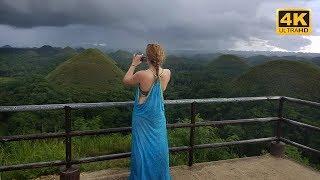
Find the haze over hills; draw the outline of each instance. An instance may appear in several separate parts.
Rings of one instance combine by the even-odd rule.
[[[320,94],[320,68],[312,64],[307,63],[303,62],[283,60],[275,60],[253,67],[246,73],[241,76],[234,81],[233,84],[234,93],[238,95],[247,96],[272,95],[282,95],[302,98],[306,99],[319,100]]]
[[[115,61],[107,55],[96,49],[88,49],[61,64],[57,68],[47,75],[47,79],[51,82],[65,88],[82,89],[89,89],[95,91],[112,91],[117,89],[123,87],[122,83],[122,79],[124,75],[123,71],[117,67]]]

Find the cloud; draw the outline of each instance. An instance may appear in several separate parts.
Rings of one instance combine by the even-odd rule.
[[[0,5],[0,31],[5,33],[0,35],[0,39],[15,43],[15,44],[33,42],[33,44],[37,42],[59,44],[79,44],[84,41],[92,43],[107,42],[106,46],[119,47],[144,47],[145,43],[152,42],[159,42],[171,49],[203,49],[210,50],[239,48],[242,41],[247,46],[258,47],[253,39],[261,39],[259,48],[271,47],[294,51],[311,44],[311,40],[298,36],[291,38],[287,37],[283,38],[275,34],[275,8],[296,6],[303,7],[316,6],[316,1],[284,1],[270,0],[266,1],[258,0],[249,0],[245,1],[233,0],[214,1],[208,0],[197,1],[191,0],[166,0],[158,1],[138,0],[134,1],[126,0],[109,1],[103,0],[45,0],[1,0]],[[315,9],[313,13],[315,17],[319,17],[320,9]],[[13,34],[18,34],[23,40],[17,40]],[[27,38],[22,36],[27,34],[33,34]],[[320,29],[317,23],[315,29]],[[5,29],[13,32],[8,33]],[[10,37],[6,36],[11,33]]]

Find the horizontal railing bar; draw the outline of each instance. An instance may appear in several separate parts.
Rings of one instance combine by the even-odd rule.
[[[58,138],[65,137],[65,132],[61,132],[57,133],[50,133],[36,134],[24,135],[4,136],[0,137],[0,142],[20,141],[25,140],[34,140],[41,139]],[[69,134],[73,137],[78,136],[95,135],[110,134],[108,133],[126,132],[131,131],[131,127],[120,127],[118,128],[112,128],[97,130],[77,131],[73,131]]]
[[[195,126],[198,127],[203,126],[220,125],[240,124],[245,123],[253,123],[258,122],[260,123],[265,122],[276,121],[280,119],[277,117],[266,117],[264,118],[258,118],[242,119],[230,120],[212,121],[201,122],[195,123]]]
[[[277,117],[265,117],[263,118],[253,118],[247,119],[223,120],[217,121],[215,120],[211,121],[197,122],[194,125],[189,123],[181,123],[167,124],[167,128],[171,129],[178,128],[183,128],[195,126],[196,127],[206,126],[221,125],[239,124],[246,123],[253,123],[258,122],[262,123],[265,122],[276,121],[280,119]]]
[[[290,124],[300,127],[307,128],[318,131],[320,132],[320,127],[318,127],[307,124],[292,120],[287,118],[283,118],[284,122],[288,122],[286,123]]]
[[[51,110],[64,109],[65,106],[71,107],[73,109],[95,108],[112,107],[125,106],[134,104],[133,103],[133,101],[128,101],[124,102],[108,102],[88,103],[77,103],[57,104],[53,104],[33,105],[29,105],[9,106],[0,106],[0,112],[8,112],[27,111],[32,111],[47,110]]]
[[[98,156],[94,157],[90,157],[82,158],[77,160],[73,160],[72,163],[73,164],[78,164],[94,162],[100,161],[109,160],[117,159],[126,158],[130,157],[131,153],[132,152],[128,152],[124,153],[113,154]],[[173,147],[169,148],[169,151],[172,152],[189,151],[187,150],[191,147],[185,146],[181,146],[179,147]]]
[[[235,102],[242,102],[255,101],[272,100],[276,100],[280,99],[281,96],[263,96],[261,97],[245,97],[227,98],[215,98],[197,99],[191,99],[173,100],[165,100],[165,103],[168,104],[189,104],[194,102],[199,103],[218,103]]]
[[[21,135],[6,136],[2,136],[0,137],[0,141],[1,143],[6,142],[16,141],[31,140],[47,139],[56,138],[60,138],[65,137],[65,133],[63,132],[59,132],[55,133],[45,133],[39,134]]]
[[[181,146],[177,147],[171,147],[169,148],[170,152],[176,153],[175,152],[187,151],[192,147],[186,146]]]
[[[211,121],[199,122],[195,123],[195,127],[207,126],[220,125],[239,124],[244,123],[265,122],[275,121],[279,119],[278,117],[266,117],[264,118],[240,119],[232,120]],[[23,140],[34,140],[41,139],[58,138],[65,137],[65,133],[63,132],[59,132],[57,133],[33,134],[29,135],[24,135],[4,136],[0,137],[0,142],[22,141]],[[74,137],[78,136],[99,135],[114,133],[123,132],[129,132],[131,131],[131,127],[121,127],[117,128],[112,128],[97,130],[75,131],[70,132],[70,136]],[[192,127],[193,125],[194,124],[186,123],[176,123],[172,124],[167,124],[167,128],[171,129],[175,128],[179,128]]]
[[[125,153],[111,154],[98,156],[94,157],[89,157],[83,158],[76,160],[72,160],[71,163],[74,164],[78,164],[94,162],[108,160],[118,159],[131,157],[130,156],[131,154],[131,152],[127,152]]]
[[[306,151],[308,151],[316,154],[320,156],[320,151],[316,149],[306,146],[290,140],[282,137],[280,137],[280,140],[286,143],[302,149]]]
[[[18,170],[29,169],[42,168],[47,167],[51,167],[64,165],[67,163],[64,161],[58,160],[56,161],[44,162],[40,162],[24,164],[13,165],[5,166],[0,166],[0,172],[9,171]]]
[[[125,102],[110,102],[88,103],[78,103],[56,104],[52,104],[34,105],[30,105],[8,106],[0,106],[0,112],[7,112],[28,111],[49,110],[62,109],[66,106],[73,108],[71,109],[98,108],[113,107],[124,106],[133,105],[133,101],[127,101]],[[280,99],[280,96],[264,96],[260,97],[247,97],[225,98],[218,98],[196,99],[189,99],[167,100],[163,101],[168,105],[173,104],[188,104],[193,102],[202,103],[212,103],[233,102],[241,102],[252,101],[271,100],[275,100]]]
[[[290,97],[283,97],[290,102],[299,103],[297,104],[302,104],[315,107],[320,107],[320,103],[319,102],[315,102],[306,100],[299,99]]]
[[[74,137],[77,136],[81,136],[96,135],[100,135],[113,133],[124,132],[130,132],[132,128],[130,127],[121,127],[117,128],[111,128],[98,130],[94,130],[78,131],[72,131],[70,134],[70,136]]]
[[[259,143],[272,141],[278,139],[275,137],[268,137],[266,138],[251,139],[245,140],[233,141],[217,143],[203,144],[199,144],[194,146],[194,148],[198,149],[211,148],[215,148],[219,147],[235,145],[244,144]]]

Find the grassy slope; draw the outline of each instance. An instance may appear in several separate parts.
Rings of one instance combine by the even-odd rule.
[[[112,59],[96,49],[88,49],[83,52],[73,57],[67,61],[58,66],[55,70],[48,74],[47,79],[52,82],[56,84],[68,87],[89,88],[93,88],[99,90],[106,90],[112,89],[116,86],[121,85],[121,80],[124,74],[115,64],[115,63]]]
[[[256,66],[252,68],[245,74],[240,77],[233,82],[233,84],[236,93],[243,93],[249,95],[283,95],[310,98],[320,98],[320,68],[317,67],[311,64],[301,62],[284,60],[275,60],[277,61],[272,61]]]

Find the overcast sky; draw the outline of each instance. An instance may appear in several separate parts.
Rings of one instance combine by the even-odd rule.
[[[47,44],[54,46],[84,46],[93,45],[108,48],[142,48],[148,43],[156,42],[164,45],[167,49],[217,50],[225,49],[244,50],[280,50],[293,51],[320,52],[320,4],[318,0],[200,0],[120,0],[0,0],[0,45],[25,46],[40,46]],[[280,36],[275,33],[275,22],[276,8],[301,7],[312,9],[313,35],[308,37],[296,36]]]

